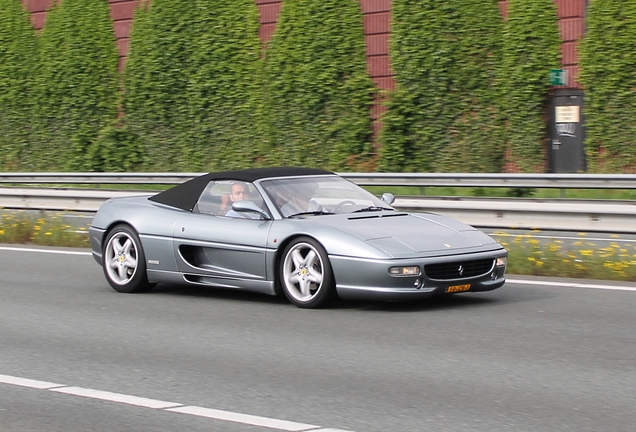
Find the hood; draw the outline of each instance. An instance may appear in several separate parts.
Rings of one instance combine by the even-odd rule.
[[[381,213],[368,213],[333,219],[329,217],[321,217],[321,223],[332,226],[355,236],[393,257],[412,256],[415,252],[419,255],[442,255],[459,253],[482,249],[487,250],[492,250],[500,247],[497,242],[483,232],[461,222],[440,215],[420,213],[411,214],[400,212],[383,212]]]

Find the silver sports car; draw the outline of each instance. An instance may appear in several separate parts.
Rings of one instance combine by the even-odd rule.
[[[493,290],[504,285],[508,251],[483,232],[455,220],[434,214],[397,211],[391,207],[395,197],[387,192],[380,200],[367,191],[332,172],[306,168],[281,167],[242,170],[206,174],[154,195],[110,199],[101,206],[89,231],[94,259],[102,266],[108,283],[117,291],[127,293],[148,291],[157,283],[179,283],[248,290],[273,295],[285,295],[296,307],[311,308],[324,306],[334,299],[404,300],[419,299],[438,294]]]

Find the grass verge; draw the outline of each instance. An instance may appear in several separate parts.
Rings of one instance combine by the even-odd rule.
[[[44,217],[21,211],[14,211],[12,212],[2,212],[0,218],[0,243],[29,244],[52,246],[77,247],[90,247],[87,227],[76,227],[67,222],[68,213],[52,213],[48,214]]]
[[[619,242],[619,235],[614,235],[602,245],[595,241],[588,240],[585,233],[578,233],[578,240],[571,242],[566,242],[562,240],[549,240],[537,238],[540,232],[536,230],[536,236],[532,234],[511,234],[501,231],[493,232],[492,236],[509,251],[508,266],[507,272],[512,274],[609,280],[636,282],[636,242]]]

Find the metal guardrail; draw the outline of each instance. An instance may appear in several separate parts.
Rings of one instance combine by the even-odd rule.
[[[507,229],[530,229],[587,232],[598,232],[636,234],[636,201],[568,200],[516,199],[445,198],[399,198],[394,205],[399,209],[414,211],[424,211],[442,214],[480,228]]]
[[[496,173],[490,174],[482,173],[348,173],[342,173],[341,175],[362,186],[410,186],[433,187],[462,187],[527,188],[578,189],[636,189],[636,174],[510,174]]]
[[[73,184],[95,185],[106,184],[179,184],[204,173],[52,173],[41,172],[39,173],[0,173],[0,183],[7,184],[56,184],[60,185]]]
[[[429,197],[398,197],[394,204],[396,208],[405,210],[434,212],[460,220],[474,226],[488,228],[516,229],[567,230],[593,232],[636,233],[636,201],[600,201],[517,199]],[[614,189],[636,189],[636,175],[535,174],[442,174],[342,173],[341,175],[362,186],[414,186],[497,187],[501,188],[512,187]],[[145,192],[118,190],[71,188],[0,187],[0,207],[6,208],[95,212],[104,201],[110,197],[153,194],[152,190]],[[199,175],[198,173],[0,173],[0,183],[11,184],[53,185],[74,184],[177,184]]]
[[[431,187],[483,187],[506,188],[609,189],[636,189],[636,174],[545,174],[471,173],[338,173],[342,176],[362,186],[408,186]],[[204,173],[0,173],[0,183],[9,184],[178,184]]]

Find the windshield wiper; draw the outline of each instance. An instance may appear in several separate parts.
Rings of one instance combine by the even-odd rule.
[[[329,215],[333,214],[333,213],[325,211],[326,210],[319,210],[317,211],[311,211],[296,213],[289,216],[286,218],[293,218],[298,216],[315,215]]]
[[[394,211],[394,209],[393,208],[374,206],[371,206],[364,208],[353,211],[353,213],[365,212],[382,211]]]

